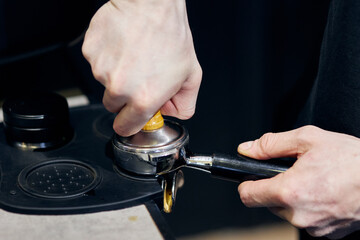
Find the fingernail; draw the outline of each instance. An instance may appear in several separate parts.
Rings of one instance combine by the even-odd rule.
[[[238,147],[238,151],[241,152],[245,151],[251,148],[253,144],[254,141],[249,141],[247,142],[241,143]]]

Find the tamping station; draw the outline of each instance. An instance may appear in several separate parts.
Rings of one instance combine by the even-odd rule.
[[[50,94],[38,94],[34,96],[25,96],[7,100],[4,104],[4,124],[0,126],[7,133],[0,135],[0,148],[2,152],[0,162],[0,172],[2,180],[0,184],[0,207],[14,212],[44,214],[70,214],[125,208],[163,197],[164,212],[170,212],[175,200],[177,189],[183,185],[183,175],[180,168],[189,167],[209,172],[216,176],[220,176],[236,181],[270,177],[287,170],[283,163],[250,159],[240,155],[234,156],[219,154],[206,155],[194,154],[188,150],[189,134],[185,127],[174,121],[163,119],[160,113],[156,114],[140,132],[130,137],[123,137],[116,135],[111,127],[114,115],[109,113],[100,105],[92,105],[81,108],[72,109],[67,113],[66,101],[60,97]]]
[[[7,98],[3,105],[4,121],[0,126],[0,177],[0,208],[13,212],[36,214],[76,214],[121,209],[153,202],[164,194],[157,177],[150,181],[139,181],[133,178],[119,174],[114,165],[111,143],[114,132],[112,126],[114,115],[105,110],[103,106],[98,104],[69,109],[66,99],[56,94],[39,92]]]
[[[40,92],[7,98],[3,104],[4,122],[0,124],[0,207],[1,223],[3,227],[1,235],[4,239],[22,238],[24,234],[31,239],[39,238],[44,239],[74,239],[74,231],[65,231],[69,229],[76,229],[76,236],[94,239],[107,238],[118,239],[120,235],[126,238],[138,239],[142,235],[152,239],[171,239],[172,235],[158,209],[157,200],[162,197],[163,191],[157,180],[143,182],[120,175],[115,170],[111,146],[111,140],[114,133],[112,123],[115,116],[107,111],[101,104],[96,104],[73,108],[69,109],[65,98],[56,94]],[[88,229],[93,227],[95,220],[97,228],[89,233]],[[37,231],[28,231],[29,226],[37,229]],[[136,222],[131,218],[137,217]]]
[[[115,164],[124,172],[132,176],[152,177],[157,177],[161,178],[164,195],[164,212],[170,212],[176,196],[177,189],[184,184],[183,174],[179,169],[182,167],[189,167],[212,173],[213,175],[227,179],[238,181],[249,179],[269,178],[287,170],[288,166],[284,166],[284,162],[279,160],[265,161],[260,161],[240,155],[234,156],[230,156],[222,154],[205,155],[193,154],[188,150],[189,136],[188,131],[181,125],[173,121],[163,119],[159,110],[138,134],[128,137],[122,137],[115,134],[112,140],[112,144],[115,158]]]

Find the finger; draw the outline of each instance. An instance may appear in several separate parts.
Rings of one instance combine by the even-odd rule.
[[[126,104],[121,110],[116,117],[113,124],[114,131],[118,134],[125,137],[133,135],[140,131],[151,118],[157,110],[157,108],[154,110],[150,109],[146,109],[148,110],[143,112],[136,111],[134,107],[133,108],[131,104]]]
[[[195,112],[196,103],[199,89],[201,84],[202,72],[200,66],[193,75],[187,80],[185,82],[179,91],[168,101],[162,106],[161,110],[162,114],[175,117],[181,119],[188,119],[192,117]]]
[[[175,95],[173,98],[168,101],[162,106],[160,110],[163,115],[175,117],[179,119],[185,120],[190,118],[194,115],[195,111],[195,102],[189,102],[187,98],[185,101],[185,98],[178,95]],[[183,102],[186,101],[188,102]]]
[[[308,131],[303,128],[299,128],[291,131],[278,133],[268,133],[264,134],[261,138],[256,140],[243,143],[238,146],[238,153],[254,158],[259,159],[266,159],[284,157],[295,157],[306,152],[309,147],[310,142],[302,137],[307,135],[301,133]]]
[[[122,108],[126,105],[126,103],[128,100],[128,98],[122,95],[117,95],[112,93],[112,92],[107,89],[106,89],[104,93],[103,100],[103,104],[105,108],[109,111],[114,113],[119,112],[120,112]]]
[[[247,207],[285,207],[282,197],[280,181],[277,179],[280,179],[282,174],[280,174],[272,178],[263,180],[251,181],[246,181],[240,184],[238,188],[239,193],[242,201]]]

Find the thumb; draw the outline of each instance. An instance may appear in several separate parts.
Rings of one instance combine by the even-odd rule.
[[[290,131],[278,133],[267,133],[257,140],[248,142],[242,143],[238,146],[238,153],[257,159],[266,159],[284,157],[295,157],[300,154],[304,153],[308,148],[308,144],[304,141],[302,139],[303,134],[302,133],[306,127],[301,128]]]

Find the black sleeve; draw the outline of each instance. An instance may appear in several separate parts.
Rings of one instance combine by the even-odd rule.
[[[321,50],[318,74],[309,100],[307,105],[306,116],[306,123],[315,125],[325,129],[349,134],[360,137],[360,1],[356,0],[333,0],[330,5],[328,20],[324,36]]]

